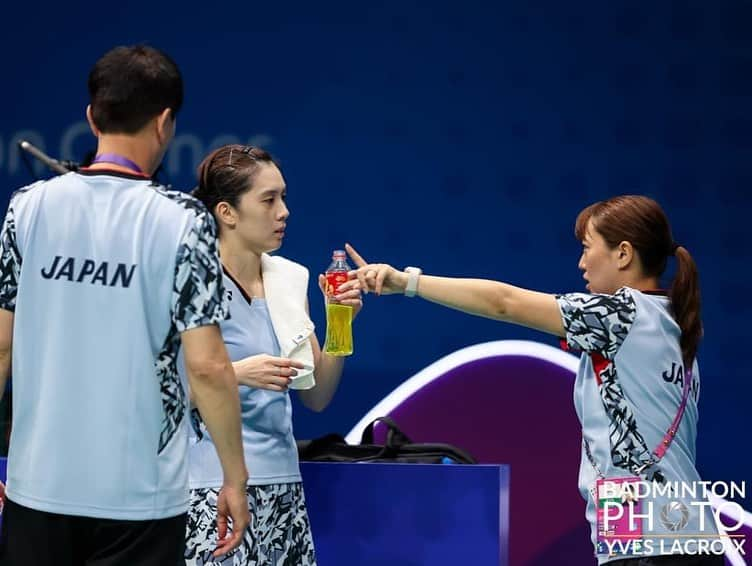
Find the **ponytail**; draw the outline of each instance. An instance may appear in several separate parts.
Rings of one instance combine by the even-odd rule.
[[[674,253],[677,261],[676,273],[669,292],[674,317],[680,328],[681,332],[680,344],[686,372],[690,368],[695,358],[700,340],[703,332],[700,314],[700,301],[699,278],[696,264],[687,249],[682,246],[676,246]]]

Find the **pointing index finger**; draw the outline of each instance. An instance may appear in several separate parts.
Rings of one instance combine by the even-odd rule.
[[[349,243],[345,243],[345,248],[348,254],[352,259],[355,264],[359,267],[364,267],[368,263]]]

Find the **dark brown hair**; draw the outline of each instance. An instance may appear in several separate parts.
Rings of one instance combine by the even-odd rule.
[[[245,146],[237,144],[229,144],[221,147],[213,151],[203,159],[197,170],[198,184],[192,194],[201,201],[214,215],[216,205],[222,202],[226,202],[236,208],[241,196],[250,189],[261,164],[265,163],[279,166],[269,153],[263,149],[251,146]]]
[[[630,242],[640,259],[645,275],[659,277],[665,272],[668,258],[674,254],[677,261],[676,271],[669,293],[674,317],[681,330],[680,344],[685,365],[690,367],[695,357],[702,332],[699,278],[696,264],[686,248],[675,244],[667,217],[658,203],[648,197],[636,195],[623,195],[592,204],[580,212],[575,223],[575,234],[579,241],[584,239],[589,221],[610,247],[614,248],[624,241]]]
[[[141,45],[126,47],[122,46],[112,49],[99,59],[90,72],[88,80],[92,118],[95,125],[102,133],[115,133],[134,134],[144,127],[150,120],[169,108],[174,120],[183,103],[183,84],[180,72],[174,61],[164,53],[152,47]]]

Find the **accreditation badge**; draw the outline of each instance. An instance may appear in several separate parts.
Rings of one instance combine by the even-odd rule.
[[[595,489],[596,516],[597,526],[597,554],[614,555],[624,555],[639,554],[642,548],[642,533],[641,502],[638,497],[639,491],[640,477],[625,477],[623,478],[600,478],[596,480]]]

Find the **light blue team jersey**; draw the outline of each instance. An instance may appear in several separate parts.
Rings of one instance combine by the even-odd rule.
[[[130,520],[158,519],[183,514],[188,508],[187,469],[188,415],[186,389],[177,372],[176,361],[181,331],[226,319],[213,219],[200,202],[180,192],[168,191],[141,176],[98,171],[68,174],[21,189],[12,196],[0,239],[0,308],[15,312],[12,369],[13,393],[13,424],[8,465],[7,496],[25,507],[59,514]]]
[[[288,392],[277,392],[240,385],[239,390],[241,404],[242,432],[246,463],[249,473],[248,485],[262,485],[276,483],[288,483],[301,481],[296,444],[293,434],[291,401]],[[249,356],[264,354],[279,356],[280,349],[265,299],[248,297],[226,272],[223,285],[229,302],[231,318],[221,323],[220,327],[231,361],[238,361]],[[223,475],[214,444],[198,413],[194,409],[190,448],[190,485],[192,489],[222,486]]]
[[[624,286],[614,295],[566,294],[557,297],[569,347],[583,352],[576,379],[574,394],[575,408],[583,430],[583,443],[578,486],[587,503],[586,516],[590,523],[594,546],[596,541],[596,505],[591,491],[598,475],[586,452],[586,443],[598,468],[606,478],[619,478],[639,475],[644,481],[663,480],[663,486],[678,482],[698,482],[700,478],[695,467],[695,443],[697,431],[700,375],[695,362],[691,374],[692,383],[686,409],[674,440],[658,464],[639,473],[639,469],[663,439],[678,411],[687,374],[683,364],[679,341],[680,329],[671,314],[667,296],[644,293]],[[653,543],[652,554],[668,553],[674,541],[702,533],[709,535],[716,532],[712,515],[708,509],[692,505],[691,501],[703,501],[702,497],[682,497],[675,493],[668,496],[649,497],[644,500],[642,513],[646,513],[648,500],[653,504]],[[671,501],[679,501],[690,512],[687,518],[682,517],[683,510],[676,505],[665,507]],[[600,563],[626,556],[599,556]],[[643,531],[648,538],[648,523],[643,521]],[[700,527],[704,511],[704,532]]]

